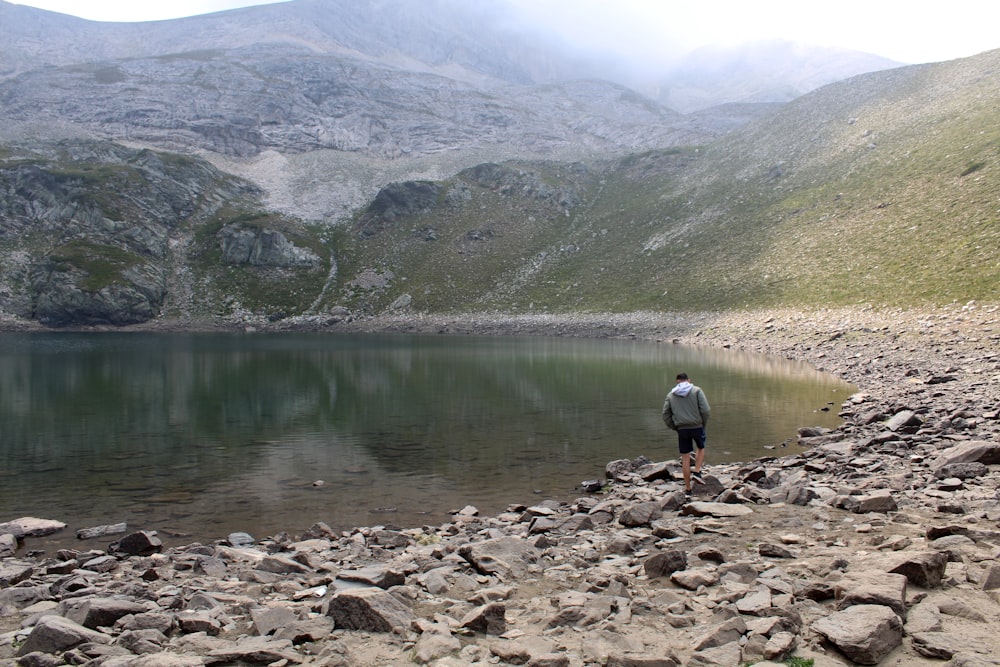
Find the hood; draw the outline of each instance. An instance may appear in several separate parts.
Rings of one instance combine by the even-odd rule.
[[[682,382],[674,387],[670,393],[680,396],[686,396],[690,393],[693,388],[693,384],[689,382]]]

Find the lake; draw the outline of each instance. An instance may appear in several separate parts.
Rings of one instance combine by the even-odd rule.
[[[708,427],[707,465],[798,451],[793,439],[799,426],[837,427],[839,406],[855,388],[798,362],[731,351],[634,341],[563,338],[324,334],[169,334],[109,333],[0,334],[0,522],[26,516],[63,520],[68,528],[53,538],[30,540],[29,548],[61,543],[80,548],[104,548],[114,537],[73,544],[76,529],[123,522],[132,530],[156,530],[167,544],[214,540],[240,530],[260,539],[285,530],[294,536],[320,520],[338,530],[370,525],[419,526],[444,524],[452,511],[471,504],[487,515],[503,511],[508,504],[575,499],[582,480],[602,478],[607,461],[644,455],[655,461],[677,458],[676,437],[660,420],[661,401],[682,369],[705,391],[714,411]]]

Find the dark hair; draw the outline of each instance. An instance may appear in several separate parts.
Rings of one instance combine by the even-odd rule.
[[[688,380],[689,378],[686,372],[681,372],[677,374],[676,379],[679,380]]]

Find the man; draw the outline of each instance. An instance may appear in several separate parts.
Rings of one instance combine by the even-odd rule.
[[[691,494],[691,453],[696,449],[693,477],[701,483],[701,471],[704,461],[706,436],[705,427],[710,414],[710,406],[704,393],[700,388],[692,384],[687,374],[682,372],[676,375],[676,386],[667,394],[662,411],[662,416],[666,426],[678,432],[678,442],[682,463],[684,485],[686,494]]]

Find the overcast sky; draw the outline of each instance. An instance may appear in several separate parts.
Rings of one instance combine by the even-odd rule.
[[[570,43],[636,55],[640,52],[669,57],[709,44],[731,45],[763,39],[778,38],[820,46],[837,46],[871,53],[909,64],[961,58],[1000,47],[1000,0],[954,0],[930,3],[913,0],[508,0],[529,18],[543,21]],[[18,3],[100,21],[135,21],[169,19],[259,4],[271,4],[275,0],[173,0],[164,3],[135,0],[15,0]]]

